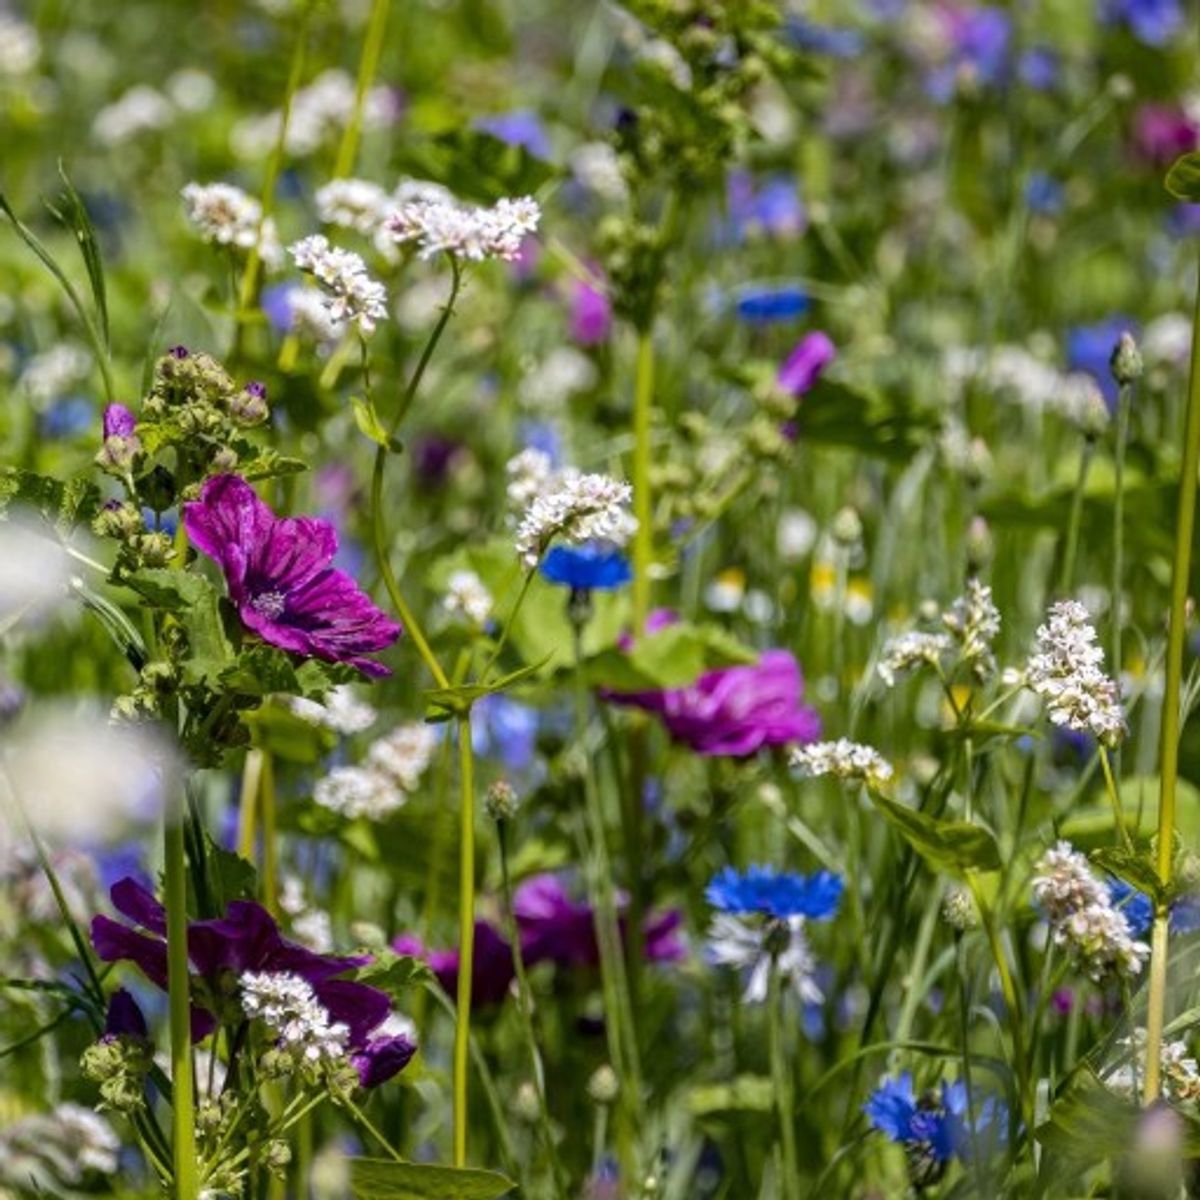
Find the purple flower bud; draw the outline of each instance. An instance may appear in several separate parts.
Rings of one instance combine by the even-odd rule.
[[[799,398],[811,390],[824,370],[836,358],[836,349],[831,339],[823,331],[815,331],[804,336],[791,352],[779,369],[777,380],[779,386],[793,396]]]
[[[269,415],[265,385],[260,382],[253,381],[246,384],[243,390],[230,400],[229,411],[231,418],[239,425],[247,427],[259,424],[266,420]]]
[[[190,353],[188,349],[182,345],[177,345],[170,348],[167,352],[170,356],[178,360],[183,360],[188,358]]]
[[[129,408],[119,403],[113,403],[106,406],[103,415],[103,434],[105,438],[114,437],[127,438],[134,434],[137,424],[136,417]]]
[[[125,1035],[145,1038],[148,1034],[147,1022],[135,999],[126,989],[122,988],[114,992],[109,1001],[104,1030],[104,1037],[111,1038]]]

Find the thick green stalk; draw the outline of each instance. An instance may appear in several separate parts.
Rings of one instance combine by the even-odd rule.
[[[460,767],[460,890],[459,905],[460,925],[454,1056],[454,1165],[461,1168],[467,1162],[468,1092],[474,936],[475,876],[475,815],[471,731],[469,714],[458,718],[458,732]]]
[[[799,1173],[792,1099],[792,1081],[785,1042],[785,1008],[782,979],[777,964],[773,963],[769,983],[769,1054],[778,1115],[783,1162],[783,1177],[781,1193],[785,1200],[799,1200]]]
[[[1161,780],[1157,840],[1157,872],[1164,889],[1171,883],[1181,718],[1180,704],[1191,552],[1194,528],[1198,468],[1200,464],[1200,288],[1198,284],[1194,313],[1190,371],[1175,534],[1170,615],[1161,725]],[[1157,1099],[1160,1092],[1160,1063],[1165,1011],[1168,940],[1168,913],[1165,904],[1157,904],[1152,940],[1147,1023],[1147,1061],[1143,1095],[1147,1105]]]
[[[167,918],[167,940],[170,1047],[172,1071],[173,1195],[177,1200],[198,1200],[200,1185],[196,1147],[190,1011],[186,900],[187,872],[182,814],[169,814],[165,825],[164,852],[165,903]]]
[[[642,637],[650,606],[651,583],[650,571],[653,554],[653,502],[650,479],[651,469],[651,420],[655,382],[655,363],[652,330],[648,328],[638,333],[633,420],[634,444],[632,466],[633,508],[638,524],[634,539],[633,556],[634,577],[632,587],[634,637]]]
[[[371,11],[365,40],[360,58],[353,112],[344,132],[333,173],[334,178],[342,178],[351,174],[356,160],[367,96],[376,76],[383,46],[390,0],[374,0]]]

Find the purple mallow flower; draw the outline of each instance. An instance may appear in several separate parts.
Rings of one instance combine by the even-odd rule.
[[[279,518],[240,476],[222,475],[207,480],[197,501],[184,505],[183,519],[191,543],[221,566],[231,598],[244,625],[268,643],[295,654],[349,664],[374,677],[389,674],[389,670],[365,655],[388,648],[400,635],[402,627],[380,610],[347,574],[330,566],[339,545],[334,527],[324,519],[307,517]]]
[[[511,943],[487,921],[477,919],[474,928],[474,952],[472,978],[472,1008],[481,1008],[501,1002],[507,994],[515,976]],[[397,953],[410,955],[425,960],[446,993],[452,997],[456,995],[460,963],[460,951],[452,949],[435,950],[426,948],[420,939],[410,936],[400,936],[392,944]]]
[[[671,737],[704,756],[746,757],[765,747],[812,742],[820,736],[821,722],[815,710],[801,703],[804,680],[795,657],[782,649],[768,649],[754,665],[735,666],[708,671],[687,687],[660,691],[603,693],[610,702],[639,708],[659,716]],[[646,630],[650,634],[673,621],[673,615],[659,611],[652,615]]]
[[[188,923],[188,958],[194,971],[191,1018],[193,1040],[202,1040],[226,1017],[237,980],[246,972],[279,972],[295,975],[307,982],[333,1022],[347,1026],[349,1055],[364,1087],[373,1087],[400,1071],[416,1050],[408,1037],[380,1031],[392,1013],[388,996],[380,990],[339,976],[371,962],[370,956],[343,957],[323,955],[285,939],[267,909],[251,901],[233,901],[223,917]],[[137,929],[98,914],[92,920],[91,941],[100,959],[106,962],[133,962],[160,990],[167,991],[166,911],[150,891],[129,877],[116,883],[110,892],[113,906]],[[132,1020],[126,1006],[121,1022]]]
[[[148,1035],[148,1027],[145,1017],[136,1001],[130,992],[123,988],[118,988],[109,999],[103,1035],[104,1040],[119,1038],[123,1036],[143,1038]]]
[[[823,372],[836,359],[836,348],[828,335],[821,331],[814,331],[807,334],[799,341],[779,368],[777,379],[778,385],[785,391],[798,399],[813,388]]]

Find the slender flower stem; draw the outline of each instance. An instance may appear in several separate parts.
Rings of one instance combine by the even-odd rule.
[[[1099,754],[1107,791],[1113,811],[1116,830],[1122,846],[1127,850],[1132,848],[1132,842],[1124,817],[1123,808],[1112,767],[1108,748],[1102,745]]]
[[[655,383],[655,362],[652,330],[648,328],[638,334],[633,421],[634,446],[632,464],[633,508],[637,523],[633,549],[633,632],[636,639],[643,636],[650,607],[651,582],[650,571],[653,554],[653,501],[650,482],[651,464],[651,420]]]
[[[1124,576],[1124,470],[1130,420],[1130,413],[1133,389],[1131,384],[1124,384],[1119,388],[1116,416],[1116,435],[1114,451],[1114,517],[1110,608],[1111,624],[1111,667],[1114,679],[1120,680],[1123,659],[1122,642],[1122,611],[1121,600]]]
[[[1171,603],[1161,724],[1161,780],[1157,840],[1157,869],[1161,886],[1168,888],[1172,875],[1181,716],[1180,700],[1191,550],[1194,527],[1198,469],[1200,465],[1200,288],[1198,284],[1194,313],[1190,371],[1175,534]],[[1148,1105],[1160,1095],[1161,1052],[1165,1012],[1168,941],[1168,906],[1157,902],[1152,938],[1147,1023],[1147,1056],[1143,1098]]]
[[[785,1004],[780,972],[773,962],[769,984],[769,1053],[776,1101],[783,1161],[783,1177],[781,1195],[787,1200],[799,1200],[799,1174],[792,1097],[791,1074],[786,1054],[785,1037]]]
[[[188,952],[187,948],[186,875],[187,869],[182,814],[169,814],[165,826],[164,849],[164,872],[167,927],[168,987],[171,1064],[172,1068],[173,1194],[178,1200],[198,1200],[200,1185],[195,1135],[194,1095],[191,1038]]]
[[[278,859],[276,805],[276,793],[274,775],[273,756],[269,750],[263,750],[259,798],[262,820],[262,878],[260,891],[266,908],[274,915],[278,916]]]
[[[454,1057],[454,1166],[465,1167],[467,1158],[468,1092],[474,938],[475,876],[475,813],[470,714],[458,718],[458,732],[460,767],[460,925]]]
[[[1093,436],[1087,434],[1082,448],[1078,473],[1072,499],[1067,532],[1067,538],[1059,582],[1058,592],[1064,596],[1069,595],[1072,588],[1077,556],[1084,495],[1096,444]]]
[[[390,4],[390,0],[374,0],[371,11],[365,40],[360,58],[353,112],[344,132],[333,173],[333,178],[343,178],[351,174],[356,160],[367,96],[374,81],[381,56]]]

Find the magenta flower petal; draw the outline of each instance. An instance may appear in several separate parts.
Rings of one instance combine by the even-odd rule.
[[[810,391],[824,370],[836,358],[836,349],[833,342],[824,332],[814,331],[804,336],[791,352],[779,369],[777,382],[783,390],[798,398]]]
[[[152,983],[164,991],[167,986],[167,953],[165,941],[133,930],[103,915],[98,915],[93,918],[90,931],[92,944],[99,958],[105,962],[129,961],[134,963]]]
[[[119,403],[113,403],[106,406],[103,413],[102,424],[104,438],[116,437],[129,438],[135,433],[137,423],[136,417],[130,409]]]
[[[183,522],[193,544],[220,565],[231,597],[245,626],[271,645],[298,655],[346,663],[370,675],[387,675],[389,670],[365,656],[389,647],[401,634],[401,626],[379,610],[351,578],[331,565],[338,546],[334,526],[319,517],[278,518],[241,477],[224,475],[207,480],[197,501],[184,505]]]

